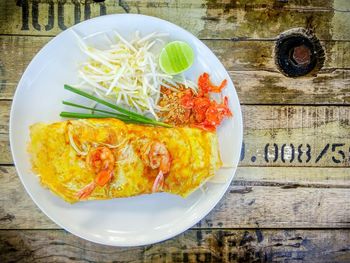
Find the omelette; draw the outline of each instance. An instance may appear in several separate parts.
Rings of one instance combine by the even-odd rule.
[[[200,129],[185,127],[168,128],[131,124],[127,124],[121,121],[107,118],[109,119],[91,119],[71,120],[48,124],[42,123],[36,123],[30,127],[30,141],[27,149],[31,157],[32,169],[38,176],[42,185],[66,201],[72,203],[83,200],[101,200],[133,196],[158,192],[164,192],[186,197],[212,177],[222,164],[219,153],[216,133],[204,131]]]

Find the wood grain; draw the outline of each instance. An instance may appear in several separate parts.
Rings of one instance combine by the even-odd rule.
[[[337,156],[337,148],[336,144],[343,144],[345,152],[348,152],[350,107],[318,106],[244,106],[242,108],[244,124],[245,159],[239,164],[244,165],[300,166],[311,166],[344,167],[349,166],[350,162],[347,153],[341,157]],[[326,150],[327,154],[322,155]]]
[[[265,71],[261,70],[251,71],[233,71],[229,72],[232,80],[234,84],[240,100],[241,104],[252,104],[257,105],[262,104],[311,105],[350,105],[350,70],[333,70],[323,71],[315,77],[302,78],[292,79],[284,76],[278,72]]]
[[[257,70],[266,71],[279,72],[276,68],[274,54],[274,49],[276,41],[264,41],[260,40],[252,41],[238,40],[240,41],[220,40],[205,40],[204,42],[215,54],[220,60],[228,71],[259,71]],[[350,69],[350,55],[347,51],[350,47],[350,42],[346,41],[322,41],[321,43],[325,51],[326,57],[323,68],[325,72],[336,69]]]
[[[11,101],[0,101],[0,134],[8,134],[9,130],[9,120],[11,104]]]
[[[280,166],[287,167],[291,166],[306,167],[350,167],[350,152],[349,148],[350,134],[350,107],[326,106],[267,106],[243,105],[242,108],[244,127],[244,150],[240,164],[242,166]],[[8,134],[8,120],[11,101],[0,101],[0,133]],[[11,152],[3,150],[0,156],[0,164],[8,164],[12,163],[10,153]],[[1,145],[8,145],[7,136],[3,135],[0,139]],[[232,164],[224,164],[229,166]]]
[[[4,134],[0,133],[0,163],[3,164],[13,164],[10,147],[9,139],[9,135],[8,133]]]
[[[348,51],[350,46],[350,1],[342,0],[298,1],[244,0],[238,1],[216,0],[184,0],[168,1],[108,0],[97,5],[90,0],[14,0],[0,2],[0,109],[0,230],[0,262],[112,262],[350,262],[350,202],[350,106],[350,56]],[[62,230],[39,210],[25,191],[16,173],[10,153],[8,137],[8,123],[11,101],[18,82],[27,65],[40,48],[56,35],[72,25],[89,18],[112,13],[138,13],[156,16],[182,26],[203,40],[216,54],[229,72],[241,100],[245,127],[244,142],[244,154],[235,178],[224,197],[212,212],[191,229],[175,238],[155,245],[131,248],[116,248],[98,245],[78,238]],[[276,38],[282,31],[299,26],[313,30],[321,41],[326,53],[325,65],[316,77],[290,79],[279,73],[274,64],[273,50]]]
[[[258,168],[243,167],[238,169],[236,178],[223,198],[212,212],[196,225],[197,228],[253,228],[257,227],[268,228],[315,228],[328,227],[337,228],[350,227],[350,205],[348,201],[350,197],[350,174],[346,168],[299,168],[295,169],[267,168]],[[0,166],[0,229],[55,229],[60,228],[49,219],[38,209],[25,191],[13,167]],[[299,179],[302,173],[303,178]],[[297,178],[293,177],[297,174]]]
[[[291,188],[305,187],[306,188],[349,188],[350,186],[350,168],[337,168],[305,167],[238,167],[237,172],[236,172],[233,185],[238,186],[245,186],[249,184],[251,186],[271,186],[280,187],[284,189]]]
[[[142,1],[133,0],[121,1],[107,0],[103,3],[92,3],[94,1],[22,0],[20,1],[2,1],[0,7],[0,33],[5,34],[46,35],[55,35],[70,26],[83,20],[105,14],[124,13],[139,13],[159,17],[179,25],[202,38],[274,38],[282,32],[293,27],[306,27],[314,30],[321,39],[326,40],[350,40],[350,31],[348,27],[340,26],[349,23],[350,15],[350,7],[348,2],[344,1],[340,4],[336,1],[322,1],[315,4],[311,0],[306,3],[298,1],[233,1],[217,0],[213,1],[197,0],[186,1],[180,0],[168,2],[158,1]]]
[[[35,55],[51,38],[23,37],[16,37],[0,36],[0,42],[1,50],[6,51],[5,55],[0,57],[0,99],[11,99],[13,96],[16,87],[20,79],[26,68],[32,59]]]
[[[211,231],[201,230],[190,230],[170,240],[153,245],[129,248],[119,248],[100,245],[85,241],[61,230],[42,231],[38,230],[22,231],[0,231],[0,255],[3,263],[12,262],[117,262],[228,262],[316,262],[321,263],[332,262],[345,263],[350,261],[350,245],[349,240],[350,230],[264,230],[257,229],[253,230],[215,230]]]
[[[219,58],[229,72],[242,103],[257,104],[305,104],[339,104],[350,105],[350,97],[349,93],[350,87],[350,55],[347,51],[350,47],[350,42],[324,42],[327,56],[324,68],[316,77],[312,77],[292,79],[284,76],[276,69],[273,56],[274,42],[270,41],[219,41],[207,40],[205,42]],[[0,99],[11,99],[13,95],[18,82],[26,67],[34,56],[51,38],[47,37],[0,36],[0,46],[6,51],[6,55],[0,58]]]
[[[241,104],[252,104],[259,105],[264,104],[315,105],[331,105],[333,104],[350,105],[350,70],[336,69],[338,70],[331,70],[323,71],[317,75],[317,77],[293,79],[286,77],[278,72],[260,70],[252,71],[229,71],[229,74],[234,84],[239,97]],[[23,72],[13,71],[16,76],[14,81],[6,78],[2,84],[0,83],[0,100],[11,100],[17,85],[17,81]]]

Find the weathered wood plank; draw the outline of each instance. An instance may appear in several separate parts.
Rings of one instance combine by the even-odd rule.
[[[335,168],[303,167],[238,167],[234,180],[233,185],[242,186],[276,186],[284,188],[310,187],[319,188],[350,188],[350,168]]]
[[[163,18],[181,26],[202,38],[273,38],[287,29],[300,26],[313,29],[321,39],[333,39],[350,40],[350,29],[341,25],[349,24],[350,14],[350,7],[347,1],[322,1],[315,4],[314,1],[263,1],[216,1],[194,0],[190,1],[180,0],[167,2],[159,1],[138,1],[134,0],[120,1],[107,0],[103,3],[95,3],[91,1],[74,1],[23,0],[19,1],[2,1],[0,5],[0,34],[55,35],[70,26],[88,18],[106,14],[123,13],[139,13]]]
[[[35,230],[27,231],[0,231],[0,256],[4,262],[70,262],[74,261],[85,262],[217,262],[298,262],[350,262],[350,230],[256,230],[216,230],[212,231],[202,230],[190,230],[170,240],[153,245],[128,248],[119,248],[100,245],[86,241],[60,230],[42,231]]]
[[[213,211],[193,229],[188,231],[174,239],[156,245],[129,249],[118,249],[97,245],[80,239],[60,230],[39,231],[15,230],[0,231],[0,260],[6,262],[14,261],[33,262],[110,261],[137,262],[199,262],[260,262],[264,261],[350,262],[350,234],[349,229],[335,230],[207,230],[202,228],[264,227],[269,228],[288,228],[292,227],[311,228],[349,228],[350,173],[348,168],[350,163],[349,124],[350,115],[347,107],[335,107],[251,106],[242,106],[245,122],[245,152],[235,180],[223,199]],[[289,79],[277,72],[273,62],[273,41],[206,41],[207,45],[217,54],[231,74],[242,102],[248,104],[350,104],[349,58],[348,54],[350,35],[350,28],[345,26],[350,22],[350,1],[271,1],[265,0],[245,1],[142,1],[116,1],[108,0],[103,4],[91,4],[87,1],[31,0],[0,2],[0,34],[42,35],[53,36],[80,20],[102,14],[127,12],[154,15],[176,23],[203,39],[274,39],[281,32],[292,27],[301,26],[313,29],[322,40],[343,40],[323,42],[327,56],[324,69],[316,78],[298,79]],[[11,229],[56,229],[59,228],[37,209],[23,189],[13,167],[0,165],[0,228]],[[20,76],[32,57],[51,38],[1,36],[0,42],[1,49],[9,54],[0,58],[0,99],[11,99]],[[8,142],[8,114],[11,101],[0,101],[0,164],[12,164]],[[310,168],[320,166],[326,168]]]
[[[226,68],[229,72],[241,99],[241,103],[258,104],[280,104],[281,102],[291,104],[350,104],[350,98],[349,94],[350,86],[350,55],[347,51],[350,47],[350,42],[324,42],[327,56],[325,63],[325,68],[315,77],[291,79],[278,72],[274,63],[273,52],[274,42],[268,41],[208,41],[204,42],[210,47],[223,63]],[[13,95],[18,82],[27,65],[42,46],[52,38],[43,37],[0,36],[0,46],[8,53],[0,59],[0,99],[11,99]]]
[[[267,70],[267,71],[280,72],[276,69],[274,54],[275,41],[246,41],[242,40],[238,41],[220,40],[205,40],[204,42],[218,57],[228,71]],[[322,41],[321,43],[325,51],[326,59],[323,67],[327,72],[327,69],[350,69],[350,55],[347,51],[350,47],[350,42],[344,41]]]
[[[0,134],[8,134],[9,130],[9,120],[11,104],[13,102],[9,101],[1,101],[0,99]]]
[[[349,204],[348,200],[350,196],[349,189],[327,188],[294,188],[289,186],[273,187],[252,186],[236,187],[232,186],[217,206],[201,221],[199,226],[204,227],[225,227],[232,228],[236,227],[241,228],[258,226],[262,226],[267,228],[294,227],[309,228],[348,227],[350,213],[344,211],[349,210]]]
[[[350,122],[350,107],[324,106],[267,106],[243,105],[242,109],[244,124],[244,144],[240,166],[282,166],[287,167],[291,166],[310,167],[350,167]],[[0,101],[0,133],[8,133],[8,120],[11,101]],[[2,151],[0,157],[0,164],[9,164],[11,157],[9,151]],[[2,139],[7,139],[7,136],[3,136]],[[4,140],[3,145],[8,144]]]
[[[325,73],[319,74],[316,78],[300,79],[291,79],[286,77],[279,73],[264,71],[233,71],[229,73],[233,81],[240,100],[242,104],[253,104],[257,105],[266,104],[274,105],[275,104],[298,105],[350,105],[350,70],[336,70]],[[0,99],[11,100],[18,83],[7,83],[0,91]]]
[[[0,133],[0,163],[3,164],[13,164],[12,156],[11,155],[9,139],[9,135],[7,132],[6,134]]]
[[[207,40],[203,41],[217,55],[228,71],[266,70],[278,72],[275,65],[273,52],[275,41],[253,41]],[[17,74],[21,74],[34,56],[52,37],[15,36],[0,36],[0,44],[3,50],[6,50],[7,56],[2,57],[3,70],[7,75],[7,81],[12,82],[17,82],[18,78],[12,75]],[[322,44],[325,48],[326,58],[324,69],[346,69],[350,68],[350,56],[347,51],[350,47],[350,42],[345,41],[323,41]]]
[[[258,71],[233,71],[229,72],[234,84],[239,97],[242,104],[271,104],[316,105],[330,105],[335,104],[350,105],[350,70],[335,70],[323,71],[316,76],[318,77],[300,78],[293,79],[284,76],[280,73],[268,71],[256,70]]]
[[[6,189],[4,195],[0,194],[0,229],[17,228],[21,228],[22,222],[28,228],[38,228],[34,225],[40,225],[39,229],[40,228],[59,228],[56,224],[51,221],[47,216],[43,214],[40,210],[34,203],[26,192],[18,177],[14,167],[10,167],[0,166],[0,180],[3,185],[3,188]],[[16,207],[10,207],[12,202],[16,203]],[[35,224],[33,219],[35,218]]]
[[[28,37],[30,38],[25,37],[13,38],[15,37],[2,36],[0,39],[0,45],[1,49],[4,53],[4,55],[0,57],[0,99],[10,99],[13,95],[18,82],[19,82],[21,76],[32,59],[35,55],[51,38],[43,37],[44,38]]]
[[[349,227],[350,209],[348,201],[350,197],[350,177],[349,168],[323,168],[291,168],[287,169],[275,168],[238,168],[236,179],[231,185],[228,191],[213,211],[196,226],[200,228],[233,228],[237,227],[244,228],[253,228],[257,226],[265,228],[287,228],[291,227],[312,228],[329,227],[336,228]],[[38,209],[25,191],[13,167],[0,166],[0,229],[55,229],[59,228]]]
[[[245,165],[299,166],[333,166],[337,167],[344,166],[349,166],[350,162],[349,154],[349,131],[350,107],[326,107],[322,106],[318,107],[310,106],[242,106],[244,125],[244,130],[245,152],[243,160],[240,164]]]
[[[230,76],[233,81],[241,103],[244,104],[253,104],[257,105],[262,104],[274,104],[313,105],[330,105],[335,104],[350,105],[350,70],[340,70],[328,70],[318,74],[317,77],[292,79],[285,76],[278,72],[265,71],[261,70],[251,71],[229,71]],[[3,85],[0,81],[0,100],[4,99],[8,100],[12,99],[18,82],[4,80]],[[14,76],[16,80],[20,78],[21,73],[13,72],[17,76]]]

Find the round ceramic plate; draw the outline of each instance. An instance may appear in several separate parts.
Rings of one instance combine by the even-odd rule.
[[[240,105],[234,86],[226,70],[209,48],[187,31],[173,24],[157,18],[140,15],[123,14],[103,16],[80,23],[63,32],[53,39],[39,52],[28,66],[19,83],[13,101],[10,119],[10,135],[11,149],[18,174],[25,188],[33,200],[43,212],[57,224],[68,231],[84,239],[103,244],[119,246],[130,246],[151,244],[170,238],[184,231],[194,225],[212,210],[222,197],[227,189],[234,175],[239,158],[242,141],[242,121]],[[186,77],[195,81],[201,73],[208,72],[215,84],[226,78],[229,84],[223,93],[229,97],[229,105],[233,113],[233,117],[225,121],[218,130],[221,156],[224,164],[233,168],[219,170],[219,173],[224,180],[220,183],[208,183],[205,191],[197,190],[186,199],[173,195],[162,193],[102,201],[90,201],[77,203],[73,205],[65,202],[40,185],[38,178],[31,170],[29,156],[26,150],[29,137],[29,125],[38,122],[50,122],[61,121],[59,114],[65,107],[60,103],[65,99],[77,100],[75,95],[64,90],[63,85],[78,83],[77,71],[79,62],[84,61],[85,58],[78,46],[77,41],[72,29],[81,36],[90,36],[99,32],[116,30],[126,38],[137,30],[143,35],[156,31],[160,32],[169,33],[169,40],[181,40],[190,44],[195,52],[195,61],[190,70],[185,73]],[[93,40],[97,46],[102,40],[97,37]]]

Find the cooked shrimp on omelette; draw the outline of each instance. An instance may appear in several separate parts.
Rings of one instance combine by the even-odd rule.
[[[114,173],[115,159],[113,152],[107,147],[103,146],[90,150],[87,156],[86,161],[87,166],[95,172],[96,176],[94,180],[77,193],[78,199],[86,199],[98,185],[102,187],[106,185],[112,178]],[[170,155],[165,145],[159,141],[155,141],[150,143],[149,147],[147,164],[153,169],[160,169],[152,187],[152,192],[156,192],[161,189],[164,183],[164,175],[168,173],[170,169],[171,160]]]
[[[88,197],[96,187],[98,185],[102,187],[106,185],[111,179],[113,177],[115,161],[115,158],[111,150],[105,146],[90,150],[87,156],[86,161],[88,167],[96,173],[96,176],[94,180],[77,193],[78,199],[84,199]]]
[[[145,162],[144,163],[153,169],[159,169],[158,174],[156,178],[152,187],[152,192],[156,192],[163,187],[164,181],[164,175],[170,172],[171,161],[171,157],[165,145],[157,140],[157,141],[150,142],[146,145],[146,149],[144,149],[141,155],[141,159]]]
[[[38,123],[31,126],[31,138],[28,149],[31,155],[32,166],[35,173],[39,176],[41,183],[64,200],[72,203],[83,200],[100,200],[132,196],[157,192],[165,192],[186,197],[213,176],[222,164],[219,155],[216,133],[186,127],[166,128],[132,124],[126,124],[115,119],[89,119],[65,121],[49,124]]]

